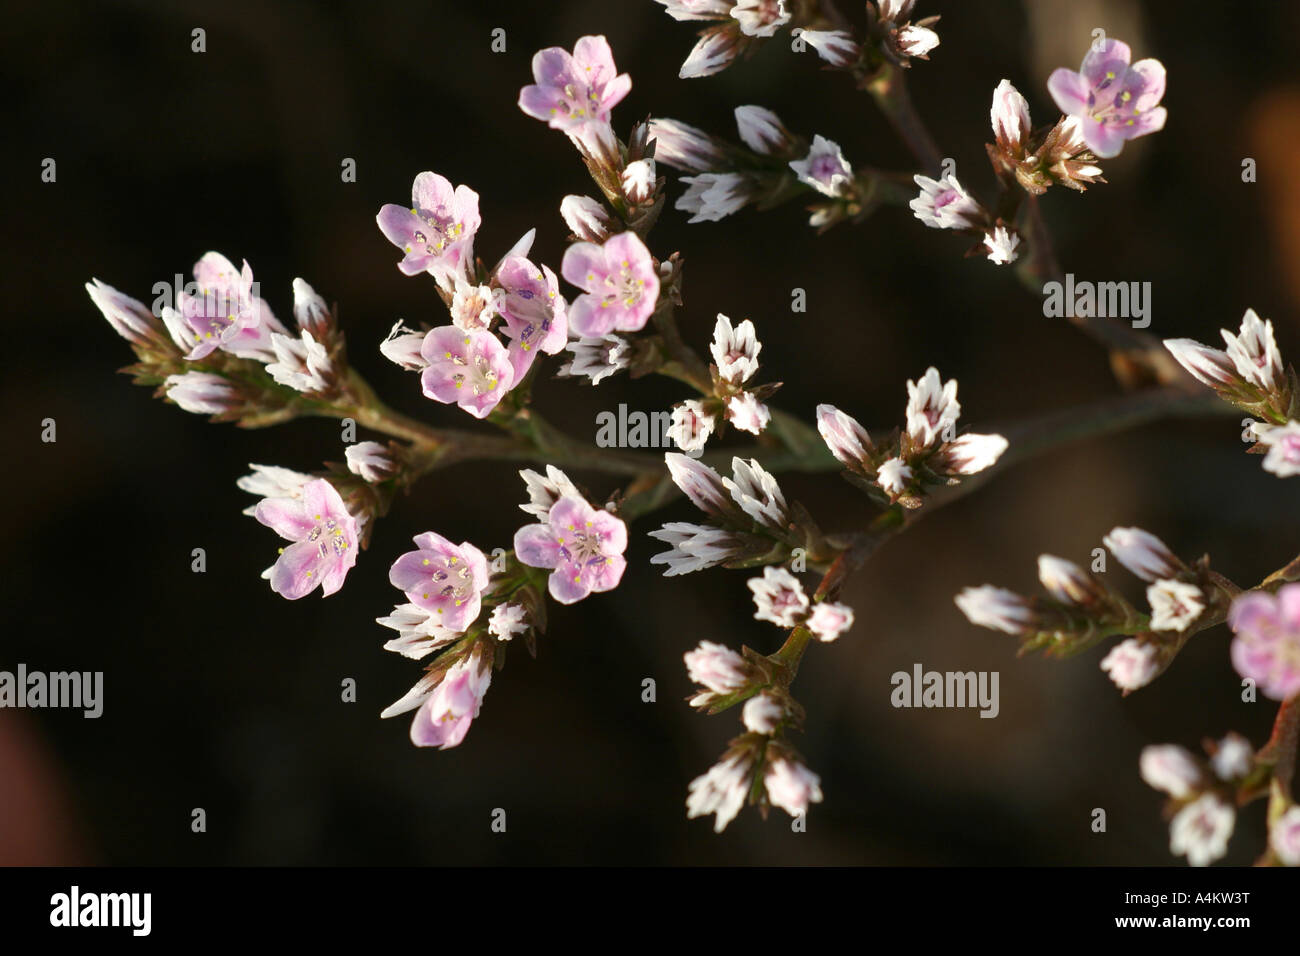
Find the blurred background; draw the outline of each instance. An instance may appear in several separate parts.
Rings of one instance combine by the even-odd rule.
[[[1123,700],[1098,668],[1102,648],[1072,660],[1015,659],[1013,638],[970,626],[951,601],[963,586],[991,582],[1032,594],[1040,552],[1086,562],[1109,528],[1136,523],[1247,585],[1297,554],[1300,483],[1276,480],[1245,454],[1232,417],[1161,424],[1067,448],[1019,466],[886,546],[846,590],[858,624],[834,645],[811,648],[793,689],[810,714],[795,740],[826,790],[802,834],[747,810],[722,836],[684,814],[686,789],[740,729],[737,712],[709,719],[691,712],[682,654],[702,639],[774,651],[782,632],[753,618],[745,571],[662,579],[646,562],[661,547],[644,532],[693,513],[683,501],[632,528],[629,570],[616,594],[555,611],[536,660],[514,652],[462,748],[440,753],[410,746],[406,719],[377,717],[418,678],[420,666],[380,649],[390,633],[373,622],[396,602],[386,567],[424,529],[496,548],[521,524],[522,484],[509,466],[487,463],[436,473],[393,508],[338,596],[283,602],[259,578],[279,540],[240,511],[252,500],[234,486],[251,461],[307,470],[342,456],[337,423],[320,420],[249,433],[158,402],[113,371],[133,360],[81,288],[93,276],[143,300],[211,248],[250,262],[275,312],[288,318],[296,275],[339,304],[354,362],[393,406],[437,424],[476,427],[462,412],[429,402],[375,347],[395,320],[445,322],[431,280],[403,277],[373,218],[383,202],[406,202],[414,173],[430,168],[479,191],[484,223],[475,249],[489,261],[536,225],[535,258],[557,268],[565,244],[559,199],[593,190],[568,142],[515,106],[535,49],[602,32],[635,85],[614,116],[621,134],[646,115],[675,117],[732,139],[736,105],[768,105],[797,132],[836,139],[851,162],[907,170],[911,161],[867,96],[779,40],[713,79],[677,79],[695,33],[650,1],[30,4],[7,11],[0,58],[7,110],[4,284],[8,306],[0,412],[8,453],[0,669],[104,671],[104,716],[88,721],[75,711],[0,710],[0,863],[215,864],[1172,864],[1158,796],[1137,777],[1140,748],[1239,731],[1262,743],[1275,707],[1241,702],[1224,627],[1197,635],[1165,677]],[[1044,81],[1055,66],[1077,67],[1097,26],[1168,66],[1168,128],[1129,145],[1086,196],[1054,188],[1043,201],[1064,268],[1081,279],[1151,281],[1154,334],[1212,341],[1250,305],[1274,321],[1284,356],[1300,356],[1300,242],[1298,6],[1256,1],[1218,8],[1212,23],[1171,2],[921,0],[919,15],[940,14],[941,47],[909,74],[915,101],[967,186],[988,197],[994,180],[984,156],[991,91],[1006,76],[1028,97],[1037,126],[1056,117]],[[651,247],[686,257],[685,337],[704,348],[717,312],[756,320],[767,379],[785,381],[777,404],[810,420],[817,402],[836,403],[874,429],[902,421],[906,381],[932,364],[960,381],[965,424],[982,427],[1115,394],[1104,354],[1000,270],[898,208],[816,238],[799,207],[693,225],[667,209]],[[535,389],[538,406],[568,430],[594,438],[596,413],[620,404],[653,412],[687,396],[674,382],[615,378],[594,389],[552,379]],[[1000,671],[1001,711],[892,709],[890,674],[925,669]],[[781,485],[833,530],[860,528],[873,512],[863,497],[836,477],[787,475]],[[1227,862],[1249,863],[1264,845],[1262,803],[1242,812]],[[615,486],[602,474],[575,474],[598,497]],[[1241,182],[1242,158],[1258,160],[1258,183]],[[792,288],[807,290],[808,312],[790,313]],[[358,703],[340,702],[342,679],[357,680]],[[45,417],[57,420],[57,444],[38,440]],[[207,573],[190,572],[194,547],[207,549]],[[57,182],[40,182],[43,158],[57,160]],[[658,703],[640,701],[645,677],[657,680]],[[340,182],[342,159],[356,159],[357,182]],[[489,830],[496,807],[508,811],[506,834]],[[1090,831],[1093,808],[1107,810],[1107,832]],[[193,28],[205,28],[207,52],[191,53]],[[1138,582],[1117,569],[1113,577],[1140,601]],[[191,810],[202,807],[208,832],[191,833]],[[495,27],[506,30],[507,52],[490,52]]]

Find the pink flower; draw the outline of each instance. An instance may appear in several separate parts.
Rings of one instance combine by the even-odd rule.
[[[1116,558],[1133,574],[1149,582],[1174,578],[1184,566],[1180,559],[1156,536],[1142,529],[1134,527],[1116,527],[1102,541]]]
[[[747,319],[734,326],[726,315],[718,313],[710,351],[721,378],[734,385],[738,385],[748,380],[757,372],[759,365],[757,357],[762,347],[756,336],[756,332],[752,321]]]
[[[569,308],[569,322],[574,331],[582,337],[597,337],[613,331],[637,331],[644,327],[657,302],[659,290],[659,281],[650,252],[635,232],[625,232],[612,237],[601,246],[581,241],[570,245],[563,258],[561,271],[567,281],[584,290],[586,294],[577,298]]]
[[[450,667],[441,681],[419,708],[411,724],[410,737],[415,746],[447,749],[459,745],[465,737],[473,721],[479,714],[484,697],[491,681],[491,667],[482,663],[478,650]]]
[[[1031,128],[1030,114],[1026,100],[1008,80],[1003,79],[995,89],[990,114],[992,128],[999,147],[1011,154],[1018,153]]]
[[[827,196],[834,197],[845,195],[853,178],[853,170],[845,158],[839,145],[817,134],[814,138],[811,148],[803,159],[788,164],[801,181]]]
[[[937,180],[918,174],[913,177],[915,182],[923,191],[908,204],[916,217],[929,227],[949,229],[965,229],[979,227],[985,218],[984,210],[961,185],[954,175],[948,175]]]
[[[1300,473],[1300,422],[1290,421],[1285,425],[1264,427],[1258,422],[1256,428],[1260,444],[1268,450],[1263,463],[1264,469],[1280,477],[1290,477]]]
[[[1180,800],[1187,798],[1200,790],[1204,783],[1203,774],[1199,764],[1185,748],[1171,744],[1146,746],[1140,756],[1140,772],[1143,779],[1150,786]]]
[[[318,478],[302,486],[301,498],[266,498],[256,506],[255,519],[294,543],[282,551],[279,558],[267,573],[273,591],[290,600],[302,598],[319,586],[326,597],[339,589],[357,557],[357,525],[331,482]]]
[[[688,399],[673,409],[671,415],[671,424],[666,432],[678,448],[687,453],[698,453],[702,450],[715,427],[715,419],[699,400]]]
[[[801,763],[781,758],[772,762],[767,768],[764,780],[769,802],[795,817],[806,813],[809,804],[823,800],[819,777]]]
[[[742,656],[724,645],[702,640],[696,648],[684,655],[689,679],[694,683],[717,695],[724,695],[740,689],[751,679],[750,667]]]
[[[486,418],[515,382],[513,365],[508,351],[495,336],[486,330],[463,330],[451,325],[431,330],[423,341],[421,353],[428,366],[421,374],[422,389],[426,397],[448,404],[455,403],[476,418]]]
[[[1283,864],[1289,866],[1300,866],[1300,806],[1293,805],[1275,821],[1270,829],[1269,843],[1274,852]]]
[[[989,585],[977,587],[968,587],[955,597],[955,603],[972,624],[1016,635],[1029,633],[1036,629],[1036,617],[1030,603],[1017,593]]]
[[[873,444],[867,431],[857,420],[832,405],[824,404],[817,406],[816,412],[818,431],[835,458],[850,469],[862,473],[870,469],[870,453],[873,449]]]
[[[943,433],[954,431],[962,409],[957,399],[958,383],[954,378],[943,384],[938,370],[931,366],[917,382],[907,380],[907,388],[909,399],[906,412],[907,434],[916,447],[921,449],[928,448],[938,440],[945,437]]]
[[[783,627],[792,627],[804,620],[807,616],[809,601],[799,580],[788,569],[769,566],[764,569],[763,576],[749,579],[747,585],[753,594],[756,607],[755,619],[768,621]]]
[[[627,546],[627,529],[623,521],[608,512],[596,509],[581,497],[567,496],[557,501],[550,509],[544,522],[523,527],[517,531],[514,540],[514,550],[519,561],[531,567],[555,569],[549,578],[549,594],[561,604],[572,604],[595,592],[609,591],[618,585],[626,566],[626,561],[622,555]]]
[[[628,74],[617,74],[609,44],[603,36],[584,36],[577,41],[572,54],[558,46],[537,51],[531,62],[535,83],[520,90],[519,107],[528,115],[547,122],[552,128],[574,133],[588,123],[608,124],[612,108],[626,96],[632,86]]]
[[[377,216],[377,222],[384,235],[406,254],[397,266],[405,275],[427,272],[444,288],[450,291],[454,288],[456,276],[468,280],[468,268],[473,262],[473,239],[481,223],[477,193],[465,185],[455,187],[443,176],[425,170],[414,179],[411,208],[390,204],[383,206]]]
[[[413,538],[418,550],[405,553],[396,560],[390,569],[389,578],[392,585],[405,593],[410,602],[432,613],[434,621],[440,626],[454,632],[463,632],[479,615],[482,593],[487,586],[489,577],[487,562],[481,551],[467,541],[457,545],[433,532],[427,532]]]
[[[215,415],[235,411],[243,401],[240,391],[236,385],[225,377],[210,373],[189,371],[182,374],[168,375],[163,384],[167,397],[184,410],[191,413]]]
[[[1241,676],[1255,680],[1263,694],[1275,700],[1289,699],[1300,692],[1300,584],[1292,583],[1282,587],[1275,596],[1264,592],[1249,592],[1238,597],[1229,610],[1228,623],[1236,635],[1231,646],[1231,657],[1235,668]]]
[[[521,381],[538,353],[554,354],[565,349],[568,339],[567,309],[565,299],[558,294],[558,279],[547,266],[538,267],[522,256],[514,256],[502,261],[495,278],[505,293],[498,304],[510,342],[507,350],[513,370],[513,382]]]
[[[822,602],[815,605],[805,624],[820,641],[827,642],[833,641],[852,626],[854,618],[852,608],[843,604],[831,602]]]
[[[1047,86],[1058,107],[1068,116],[1078,117],[1085,142],[1098,157],[1107,158],[1117,156],[1127,140],[1160,130],[1165,125],[1167,110],[1158,105],[1165,91],[1166,75],[1164,66],[1156,59],[1145,59],[1130,65],[1131,51],[1127,44],[1117,40],[1106,39],[1093,45],[1084,59],[1079,73],[1060,67],[1050,75]]]
[[[1126,694],[1149,684],[1160,672],[1158,649],[1155,644],[1132,638],[1128,638],[1116,644],[1100,662],[1100,668],[1106,672],[1114,684]]]
[[[747,36],[762,37],[770,37],[790,19],[784,0],[740,0],[730,9],[730,16],[739,23],[741,31]]]
[[[198,296],[182,291],[178,296],[177,309],[183,321],[193,333],[195,344],[186,359],[198,360],[219,349],[244,357],[270,362],[275,357],[270,338],[272,333],[287,334],[287,330],[275,318],[266,302],[257,295],[258,289],[249,263],[244,262],[242,270],[237,270],[227,258],[217,252],[208,252],[195,264],[193,272],[198,288]]]

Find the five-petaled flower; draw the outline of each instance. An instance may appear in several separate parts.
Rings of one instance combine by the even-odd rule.
[[[1085,57],[1078,73],[1063,67],[1055,70],[1048,79],[1048,89],[1063,114],[1080,118],[1082,138],[1097,157],[1108,158],[1119,155],[1125,141],[1163,129],[1167,116],[1166,108],[1158,105],[1165,91],[1166,77],[1164,65],[1156,59],[1144,59],[1130,65],[1131,51],[1126,43],[1108,38],[1094,43]]]
[[[519,562],[532,567],[553,569],[548,585],[549,594],[561,604],[572,604],[595,592],[609,591],[617,586],[626,567],[623,553],[627,544],[627,529],[623,521],[608,512],[593,508],[585,499],[567,494],[552,505],[543,522],[519,528],[514,539],[514,549]]]
[[[255,508],[256,519],[293,543],[282,551],[277,561],[265,574],[275,592],[290,600],[302,598],[319,586],[325,596],[340,590],[347,573],[356,562],[358,537],[356,521],[348,511],[335,487],[324,479],[315,479],[302,486],[300,498],[276,497],[263,499]]]
[[[383,206],[377,216],[377,223],[386,238],[405,253],[398,266],[404,274],[411,275],[427,272],[446,290],[454,291],[457,278],[465,280],[473,260],[473,240],[481,222],[478,205],[478,193],[463,184],[454,188],[445,177],[429,171],[418,173],[413,183],[411,208],[388,204]]]
[[[613,236],[602,245],[580,241],[570,245],[563,256],[561,271],[565,279],[586,293],[573,301],[569,308],[569,323],[575,333],[583,337],[597,337],[613,331],[637,331],[644,327],[657,302],[660,283],[651,254],[639,237],[630,231]]]
[[[428,366],[421,372],[422,390],[427,397],[446,404],[455,403],[476,418],[484,418],[496,407],[515,382],[514,366],[509,352],[496,336],[483,329],[463,330],[454,326],[445,326],[431,330],[424,339],[421,353]]]
[[[1300,582],[1284,585],[1275,595],[1257,591],[1245,593],[1235,600],[1229,611],[1228,622],[1235,634],[1231,647],[1231,658],[1239,675],[1255,680],[1264,695],[1277,700],[1286,700],[1300,693]]]
[[[584,36],[577,41],[572,54],[560,47],[551,47],[539,51],[533,56],[532,66],[535,83],[520,89],[519,106],[528,115],[546,122],[553,128],[572,133],[588,123],[608,123],[612,108],[630,92],[631,80],[628,74],[618,74],[608,42],[603,36]]]
[[[413,538],[418,550],[405,553],[395,561],[388,575],[393,586],[404,592],[411,603],[430,612],[438,625],[454,632],[462,632],[477,619],[481,608],[481,597],[488,584],[489,570],[484,554],[469,541],[456,545],[435,532],[426,532]]]

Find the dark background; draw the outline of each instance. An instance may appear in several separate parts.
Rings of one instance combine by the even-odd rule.
[[[92,275],[142,299],[211,248],[250,261],[274,310],[288,320],[295,275],[340,305],[355,363],[393,405],[433,423],[489,429],[430,401],[374,348],[395,320],[445,322],[431,280],[403,277],[373,218],[381,203],[406,201],[414,173],[430,168],[479,191],[484,222],[476,248],[489,261],[536,225],[535,257],[556,267],[563,252],[562,196],[593,191],[567,141],[515,106],[535,49],[603,32],[635,86],[614,114],[620,134],[645,115],[672,116],[734,139],[733,107],[753,102],[774,108],[795,131],[835,138],[852,162],[909,170],[912,163],[866,96],[778,41],[718,77],[683,82],[675,75],[695,36],[648,0],[557,3],[55,3],[8,10],[0,50],[5,102],[5,346],[0,411],[6,442],[2,668],[104,670],[105,714],[95,721],[68,711],[0,711],[0,862],[155,864],[527,863],[1154,864],[1171,862],[1158,797],[1136,774],[1143,745],[1241,731],[1261,743],[1274,706],[1241,703],[1224,627],[1199,635],[1156,684],[1123,700],[1097,666],[1102,649],[1067,662],[1015,658],[1012,638],[970,626],[951,602],[961,587],[988,581],[1033,593],[1038,553],[1085,561],[1110,527],[1137,523],[1247,585],[1296,554],[1297,482],[1276,480],[1244,453],[1233,418],[1158,425],[1077,445],[1022,465],[888,545],[847,589],[858,624],[836,644],[811,648],[794,689],[810,714],[798,744],[827,792],[803,835],[747,810],[721,837],[683,812],[687,783],[710,765],[739,728],[738,715],[695,716],[681,656],[701,638],[773,651],[782,632],[754,620],[744,571],[661,579],[648,564],[659,515],[632,527],[629,570],[617,593],[554,612],[537,661],[514,652],[462,748],[442,753],[412,748],[405,719],[376,717],[418,677],[420,666],[380,649],[390,633],[374,623],[399,597],[386,582],[387,565],[427,528],[490,548],[510,542],[523,489],[512,468],[488,462],[436,473],[393,509],[339,595],[286,603],[258,579],[278,540],[240,512],[251,500],[233,484],[252,461],[309,470],[342,454],[336,422],[306,421],[260,432],[206,424],[113,374],[132,358],[81,289]],[[1151,281],[1155,334],[1212,341],[1250,305],[1275,322],[1284,356],[1300,355],[1300,189],[1294,176],[1300,126],[1294,3],[922,2],[920,14],[940,13],[942,45],[910,74],[915,99],[968,187],[988,196],[993,177],[983,158],[992,88],[1006,76],[1027,95],[1037,125],[1056,116],[1044,84],[1052,67],[1077,66],[1097,25],[1167,65],[1169,126],[1104,165],[1111,182],[1079,195],[1055,188],[1043,203],[1065,268],[1082,279]],[[902,421],[906,381],[932,364],[960,380],[965,422],[977,427],[1114,395],[1104,355],[1000,270],[898,208],[816,238],[798,207],[691,226],[669,209],[650,244],[687,258],[684,335],[703,348],[719,311],[758,323],[766,377],[787,383],[776,404],[806,417],[828,400],[877,429]],[[892,709],[889,676],[918,662],[929,669],[1001,671],[1001,714]],[[538,407],[575,433],[594,436],[596,412],[623,403],[653,411],[687,396],[674,382],[616,378],[594,390],[555,380],[538,385]],[[833,476],[787,476],[781,484],[832,529],[859,528],[872,513],[864,498]],[[1228,862],[1249,863],[1264,845],[1262,804],[1242,812]],[[575,474],[600,496],[615,486],[601,474]],[[790,314],[791,288],[807,289],[808,313]],[[1245,156],[1259,160],[1259,182],[1240,181]],[[38,440],[44,417],[57,419],[58,443]],[[658,703],[640,702],[642,678],[658,681]],[[508,810],[508,833],[490,832],[494,807]],[[340,702],[341,680],[358,682],[359,703]],[[57,159],[57,183],[40,182],[42,158]],[[207,573],[190,572],[192,548],[207,549]],[[490,52],[492,28],[506,29],[508,53]],[[344,157],[357,160],[358,182],[339,182]],[[207,810],[207,833],[190,832],[192,808]],[[1094,807],[1107,809],[1108,832],[1090,832]],[[662,518],[690,521],[693,509],[678,501]],[[190,30],[202,26],[208,52],[192,54]]]

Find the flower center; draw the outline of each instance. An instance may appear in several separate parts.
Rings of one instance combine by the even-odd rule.
[[[645,280],[634,277],[630,269],[628,260],[623,260],[618,272],[608,274],[604,279],[605,294],[600,307],[605,308],[613,304],[621,304],[628,308],[636,307],[644,294]]]
[[[307,537],[308,541],[317,543],[319,558],[328,558],[331,549],[335,556],[342,556],[349,546],[347,541],[344,537],[342,527],[331,517],[320,524],[315,525]],[[321,520],[318,514],[317,521]]]

